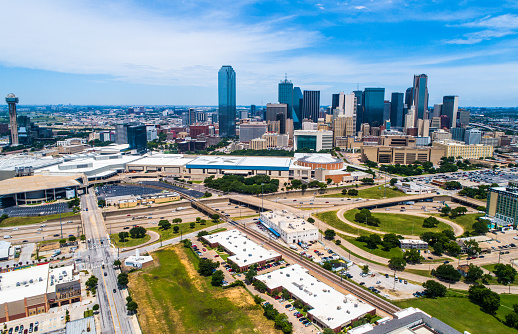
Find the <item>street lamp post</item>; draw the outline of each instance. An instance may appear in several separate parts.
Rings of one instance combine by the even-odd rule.
[[[262,197],[261,212],[264,212],[264,196],[263,187],[264,183],[261,183],[261,189]]]

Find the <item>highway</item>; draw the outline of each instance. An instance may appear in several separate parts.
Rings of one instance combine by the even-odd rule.
[[[126,302],[121,290],[117,287],[117,273],[113,267],[114,257],[109,243],[101,212],[98,207],[96,198],[91,188],[90,192],[86,195],[81,196],[81,212],[87,240],[87,250],[82,253],[83,260],[90,264],[90,272],[98,278],[97,294],[97,298],[100,309],[101,332],[109,334],[130,334],[135,332],[130,318],[127,314],[125,306]],[[101,268],[103,263],[105,264],[105,269]]]

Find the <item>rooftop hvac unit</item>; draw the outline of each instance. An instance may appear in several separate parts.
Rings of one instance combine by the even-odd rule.
[[[251,255],[253,254],[249,254],[249,257],[253,256]]]
[[[267,278],[270,279],[271,277],[271,275],[268,275]]]
[[[30,278],[29,283],[33,284],[31,283],[34,283],[34,281],[35,280],[31,279]]]
[[[338,305],[337,308],[337,310],[341,310],[341,306]]]
[[[20,286],[20,282],[16,282],[16,286],[19,287]]]
[[[356,309],[358,306],[358,304],[355,303],[354,306]]]
[[[286,274],[287,277],[290,277],[290,274]]]
[[[347,312],[345,313],[350,314],[350,311],[348,310],[345,311]]]

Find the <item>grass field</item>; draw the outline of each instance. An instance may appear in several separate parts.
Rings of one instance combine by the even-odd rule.
[[[365,243],[355,240],[355,238],[349,237],[344,238],[349,242],[358,247],[374,255],[390,259],[391,258],[395,256],[402,256],[403,254],[402,250],[399,247],[393,248],[388,251],[384,251],[380,245],[377,249],[371,249],[367,248]]]
[[[273,322],[265,320],[260,306],[255,304],[250,294],[242,287],[227,289],[212,287],[209,278],[200,277],[196,271],[198,260],[192,251],[178,245],[170,248],[152,253],[159,266],[132,273],[129,279],[129,286],[132,297],[139,305],[139,320],[143,334],[160,333],[281,333],[273,328]]]
[[[450,226],[440,221],[436,228],[423,228],[422,225],[425,218],[404,214],[382,213],[372,213],[372,216],[380,219],[380,226],[377,227],[364,225],[368,228],[377,231],[388,232],[405,235],[420,235],[425,232],[439,232],[446,229],[452,230]],[[345,212],[344,217],[351,222],[354,222],[355,214],[359,212],[358,208]]]
[[[478,218],[484,216],[484,214],[481,214],[476,213],[472,214],[469,214],[461,215],[455,218],[446,217],[442,216],[439,214],[434,214],[434,216],[439,216],[439,217],[447,219],[461,226],[466,231],[472,232],[473,230],[472,225],[476,222]]]
[[[167,230],[163,230],[156,227],[149,228],[149,230],[155,231],[161,235],[162,240],[167,240],[173,238],[178,237],[182,234],[184,235],[188,233],[194,232],[214,225],[211,220],[206,220],[206,225],[201,225],[200,223],[196,223],[194,228],[190,228],[190,222],[183,223],[177,224],[172,224],[171,228]],[[174,233],[173,227],[176,225],[180,227],[178,233]]]
[[[114,233],[116,234],[111,234],[110,237],[111,242],[115,247],[120,248],[127,248],[137,246],[149,241],[151,238],[149,234],[147,234],[142,238],[132,239],[134,238],[128,237],[125,242],[120,242],[119,238],[118,233]]]
[[[340,220],[337,216],[337,211],[330,211],[328,212],[318,213],[314,216],[339,231],[350,233],[356,235],[360,234],[361,235],[367,235],[371,234],[370,232],[360,229],[355,228],[352,226]]]
[[[358,190],[358,196],[353,196],[338,194],[333,194],[318,196],[321,197],[330,197],[339,198],[343,197],[354,198],[379,199],[385,198],[390,198],[407,196],[405,193],[398,191],[393,190],[389,187],[386,188],[386,194],[383,185],[378,185],[372,187]]]
[[[53,215],[40,216],[22,217],[12,217],[5,219],[1,224],[0,222],[0,227],[8,227],[26,225],[36,224],[44,222],[48,220],[55,219],[60,219],[60,214],[55,214]],[[71,212],[61,214],[62,219],[74,216],[79,216]]]
[[[497,318],[503,320],[506,314],[511,312],[513,303],[518,303],[518,295],[500,295],[501,299],[501,305],[495,317],[480,310],[480,307],[470,302],[465,291],[454,291],[450,290],[446,297],[432,299],[422,298],[396,302],[397,305],[403,308],[410,307],[416,307],[446,323],[461,332],[468,331],[471,333],[498,334],[503,333],[518,333],[518,331],[508,327],[501,323]]]

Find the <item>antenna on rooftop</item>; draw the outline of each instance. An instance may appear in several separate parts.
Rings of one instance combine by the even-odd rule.
[[[285,73],[285,81],[287,81],[287,73]]]

